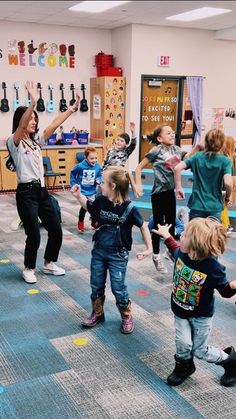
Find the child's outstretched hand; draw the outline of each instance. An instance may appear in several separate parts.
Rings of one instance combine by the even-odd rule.
[[[80,197],[81,195],[81,190],[80,185],[76,184],[71,188],[71,193],[76,197]]]
[[[148,250],[146,250],[142,252],[140,252],[136,254],[136,258],[139,260],[141,260],[148,256],[152,253],[152,249],[150,250],[146,249]]]
[[[39,89],[36,87],[35,87],[33,82],[29,80],[27,80],[26,84],[26,88],[28,92],[29,93],[32,100],[32,103],[36,104],[37,100],[38,102],[39,96]]]
[[[167,225],[162,225],[158,224],[158,229],[156,230],[157,229],[152,229],[152,233],[158,234],[158,235],[162,236],[165,240],[169,237],[171,236],[169,232],[169,230],[172,225],[170,224],[171,225],[165,224]]]
[[[176,188],[176,193],[175,191],[176,197],[176,198],[181,200],[185,199],[185,195],[183,189],[184,188]]]
[[[134,122],[130,122],[130,130],[132,135],[132,137],[135,131],[135,123]]]
[[[141,197],[143,194],[143,190],[142,185],[136,184],[135,189],[135,193],[136,197]]]
[[[236,289],[236,280],[234,280],[230,282],[230,285],[231,289]]]

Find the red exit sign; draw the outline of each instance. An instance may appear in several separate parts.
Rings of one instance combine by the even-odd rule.
[[[162,55],[158,57],[158,66],[164,67],[168,67],[170,64],[170,56],[169,56]]]

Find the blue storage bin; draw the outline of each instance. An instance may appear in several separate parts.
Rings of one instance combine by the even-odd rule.
[[[47,143],[49,145],[55,145],[56,143],[56,135],[58,134],[54,133],[56,134],[53,134],[48,138]]]
[[[88,139],[89,133],[78,133],[77,138],[78,144],[88,144]]]
[[[64,140],[66,144],[67,145],[71,145],[73,141],[75,138],[75,133],[64,133]]]

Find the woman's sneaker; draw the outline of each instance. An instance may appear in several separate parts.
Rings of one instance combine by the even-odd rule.
[[[65,274],[65,270],[64,269],[57,266],[54,262],[50,262],[48,265],[44,265],[43,270],[43,272],[47,274],[51,274],[56,276],[60,276]]]
[[[164,274],[167,273],[168,273],[168,271],[161,259],[159,254],[157,255],[156,255],[152,257],[153,261],[154,264],[157,271]]]
[[[35,275],[34,269],[24,268],[23,272],[22,273],[22,277],[26,283],[32,284],[37,282],[37,279]]]

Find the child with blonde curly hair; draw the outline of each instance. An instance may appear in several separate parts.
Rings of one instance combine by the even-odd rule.
[[[171,301],[171,307],[175,317],[175,335],[176,351],[175,358],[176,364],[174,369],[167,379],[169,385],[176,386],[180,384],[188,377],[195,372],[194,356],[205,361],[219,365],[225,369],[225,373],[221,378],[221,384],[225,386],[232,386],[236,384],[236,355],[235,350],[231,345],[223,350],[209,345],[208,343],[214,311],[214,289],[218,291],[222,297],[229,298],[236,294],[236,280],[228,282],[225,272],[225,267],[218,262],[217,257],[225,251],[227,234],[226,230],[222,224],[211,216],[206,218],[195,218],[190,221],[181,237],[179,245],[169,233],[170,225],[158,225],[158,230],[152,230],[165,239],[165,243],[175,260]]]

